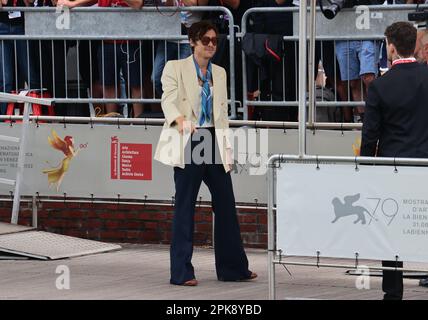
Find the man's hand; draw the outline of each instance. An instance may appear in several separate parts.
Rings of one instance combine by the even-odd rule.
[[[70,9],[75,7],[76,6],[76,2],[75,1],[65,0],[57,0],[56,6],[62,6],[70,8]]]
[[[144,6],[144,1],[142,0],[124,0],[131,8],[139,10],[140,9]]]
[[[34,0],[23,0],[23,1],[25,5],[25,6],[30,7],[30,6],[34,6]]]
[[[176,122],[178,126],[178,130],[180,134],[187,133],[194,134],[192,133],[197,132],[197,129],[196,129],[194,124],[190,121],[186,121],[184,117],[185,116],[180,116],[174,121]]]
[[[186,6],[207,6],[209,1],[210,0],[183,0],[183,2],[185,5]]]
[[[7,5],[8,0],[1,0],[0,3],[0,8],[2,8],[2,7]]]

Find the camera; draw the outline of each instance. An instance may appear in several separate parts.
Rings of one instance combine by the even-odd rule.
[[[427,27],[428,23],[428,11],[423,9],[422,10],[418,9],[414,12],[408,13],[408,20],[414,22],[418,22],[418,23],[422,22],[426,23],[423,25],[418,24],[420,25],[417,27]]]
[[[331,20],[332,19],[336,16],[341,9],[346,8],[351,8],[355,6],[362,5],[376,5],[383,4],[384,0],[327,0],[327,5],[323,4],[324,0],[320,0],[319,2],[321,10],[323,14],[326,18]]]

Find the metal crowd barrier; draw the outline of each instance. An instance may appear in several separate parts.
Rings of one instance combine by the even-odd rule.
[[[153,13],[160,19],[157,28],[141,31],[141,35],[124,27],[120,35],[95,35],[94,30],[76,29],[74,33],[61,30],[37,33],[37,29],[27,29],[25,35],[0,35],[0,43],[3,51],[8,42],[14,48],[22,46],[21,39],[26,47],[28,73],[31,79],[30,87],[41,90],[49,87],[50,98],[54,99],[57,105],[66,104],[70,111],[71,105],[82,104],[91,106],[85,112],[71,111],[69,115],[87,115],[94,116],[96,107],[102,104],[122,105],[126,114],[128,104],[133,104],[137,107],[142,104],[150,105],[159,114],[159,87],[154,82],[152,90],[147,89],[147,83],[153,80],[153,73],[149,76],[145,70],[147,62],[154,66],[156,49],[162,47],[166,57],[172,49],[179,56],[183,46],[172,41],[186,40],[186,36],[171,34],[166,35],[161,32],[163,19],[182,11],[200,12],[213,11],[224,12],[229,18],[229,30],[228,39],[230,51],[229,58],[231,120],[237,118],[237,111],[242,112],[244,120],[248,120],[248,107],[264,108],[269,107],[288,108],[297,106],[299,101],[297,84],[299,80],[297,31],[299,30],[297,15],[299,8],[253,8],[246,11],[243,16],[241,32],[238,36],[242,38],[248,33],[248,20],[253,14],[270,13],[292,13],[294,17],[294,36],[283,36],[283,45],[289,43],[295,59],[287,62],[282,58],[278,72],[282,72],[281,99],[273,99],[270,91],[268,101],[259,98],[254,101],[248,98],[247,71],[248,59],[242,51],[243,83],[243,96],[242,107],[236,109],[236,105],[242,105],[236,98],[235,61],[234,57],[235,43],[234,21],[231,13],[226,7],[168,7],[156,8],[146,7],[140,10],[135,10],[128,8],[91,8],[72,8],[70,22],[73,26],[73,17],[83,13],[93,15],[117,13],[118,17],[122,14],[136,14],[142,17]],[[364,106],[364,94],[353,100],[350,81],[340,82],[336,76],[339,72],[337,64],[329,67],[334,75],[333,79],[327,79],[331,88],[327,88],[322,80],[318,88],[314,88],[315,72],[318,66],[310,59],[307,69],[315,71],[309,72],[308,117],[309,124],[320,122],[354,122],[349,117],[350,108]],[[414,5],[395,5],[391,6],[369,6],[370,10],[386,16],[375,21],[376,28],[353,33],[353,26],[344,26],[343,32],[322,26],[334,23],[337,27],[343,20],[356,15],[354,9],[342,10],[336,18],[329,23],[318,11],[311,16],[311,22],[318,21],[317,29],[323,29],[316,35],[317,50],[319,61],[336,59],[335,43],[340,40],[374,40],[380,44],[384,38],[383,29],[390,22],[415,9]],[[114,56],[114,88],[106,91],[104,70],[107,64],[105,41],[122,40],[127,43],[113,43],[115,50],[127,52],[132,51],[134,55],[130,59],[139,61],[138,80],[138,90],[131,90],[130,81],[130,68],[128,63],[127,77],[118,73],[116,56]],[[55,8],[13,8],[14,11],[21,11],[28,16],[44,13],[56,19],[58,15]],[[284,79],[289,76],[284,73],[286,64],[292,64],[295,71],[292,76],[295,87],[293,99],[289,99]],[[147,57],[144,51],[151,48],[152,57]],[[20,88],[16,81],[12,89],[17,92]],[[348,111],[348,119],[342,114],[345,106]],[[363,82],[360,81],[360,92],[365,92]],[[13,71],[16,78],[20,69],[16,67]],[[296,119],[277,119],[284,121],[296,121]],[[271,79],[268,87],[272,88],[274,84]],[[257,87],[260,88],[260,79],[257,79]],[[14,61],[19,61],[15,51]],[[40,25],[45,29],[52,25]],[[33,72],[33,66],[37,68],[39,72]],[[4,68],[1,77],[5,80]],[[85,74],[85,80],[80,74]],[[67,80],[74,77],[72,82]],[[98,52],[102,57],[97,57]]]
[[[19,152],[17,164],[16,180],[1,179],[0,183],[14,185],[13,202],[12,214],[11,219],[11,223],[17,224],[21,198],[21,187],[24,180],[25,152],[26,154],[27,134],[28,128],[30,121],[30,108],[32,103],[36,103],[45,106],[51,106],[53,102],[48,99],[38,99],[21,95],[15,95],[4,93],[0,93],[0,99],[6,99],[15,102],[24,103],[24,107],[22,119],[22,130],[21,137],[18,139],[14,137],[6,136],[0,137],[0,140],[12,141],[18,143],[19,143]]]
[[[268,273],[269,299],[276,299],[276,276],[275,265],[281,265],[285,266],[287,265],[321,267],[351,269],[359,269],[358,255],[353,265],[348,258],[348,265],[346,262],[340,263],[320,263],[319,257],[313,258],[313,262],[305,262],[294,260],[297,256],[288,256],[283,253],[281,249],[277,247],[276,238],[277,240],[277,203],[276,196],[277,190],[276,186],[277,182],[277,169],[287,163],[313,163],[314,167],[320,164],[338,164],[351,163],[357,165],[361,164],[382,165],[389,165],[393,166],[397,169],[400,165],[409,166],[421,166],[428,167],[428,159],[402,158],[362,157],[345,157],[329,156],[303,155],[294,155],[276,154],[269,157],[268,168],[268,250]],[[386,270],[416,272],[428,272],[427,267],[420,269],[393,267],[381,267],[371,266],[367,268],[371,271]]]
[[[362,80],[356,85],[350,81],[341,81],[339,65],[336,59],[336,45],[338,41],[343,41],[372,40],[376,43],[376,50],[375,54],[379,62],[384,36],[384,30],[390,24],[396,21],[407,21],[407,13],[415,11],[416,5],[377,5],[367,7],[370,11],[369,20],[370,24],[368,29],[357,29],[354,22],[359,13],[354,9],[344,9],[332,20],[327,20],[322,14],[318,8],[311,13],[307,23],[307,28],[315,32],[315,38],[309,38],[307,71],[305,73],[308,79],[308,118],[309,124],[316,122],[354,122],[352,107],[363,107],[365,103],[366,88]],[[282,72],[282,82],[280,86],[271,79],[267,85],[267,92],[261,92],[257,98],[249,99],[247,95],[248,91],[248,57],[242,50],[243,86],[243,100],[242,107],[237,110],[243,113],[243,119],[249,119],[249,107],[257,107],[259,110],[266,107],[283,108],[297,107],[300,99],[298,92],[299,77],[303,74],[298,68],[298,61],[303,57],[298,53],[299,43],[298,32],[302,26],[301,22],[298,16],[299,8],[282,7],[284,8],[251,8],[243,14],[241,32],[238,36],[242,38],[249,33],[249,19],[255,15],[265,13],[293,13],[293,36],[283,36],[283,50],[292,50],[294,59],[286,61],[283,54],[280,61],[275,66],[277,72]],[[330,70],[333,75],[333,79],[325,79],[320,71]],[[256,89],[260,90],[263,85],[260,78],[260,69],[258,69]],[[286,87],[286,78],[295,88],[294,93],[290,94]],[[287,66],[294,69],[292,82],[285,71]],[[317,72],[321,80],[315,88],[315,76]],[[316,4],[311,2],[307,8],[308,12]],[[323,62],[323,69],[318,70],[318,62]],[[353,98],[352,91],[360,96]],[[282,89],[274,93],[274,87]],[[421,5],[420,8],[427,8],[427,5]],[[319,58],[315,62],[315,55]],[[351,86],[355,86],[353,91]],[[343,112],[347,112],[346,116]]]
[[[299,78],[298,94],[299,98],[298,104],[299,110],[299,151],[298,155],[293,155],[275,154],[270,157],[268,163],[268,267],[269,299],[276,299],[275,276],[275,267],[277,264],[284,265],[293,265],[344,268],[356,268],[358,263],[354,266],[334,263],[330,264],[322,264],[317,261],[313,263],[286,261],[283,260],[284,257],[277,247],[276,240],[276,221],[277,217],[276,212],[276,170],[283,162],[309,163],[313,163],[317,165],[320,163],[330,163],[335,164],[346,163],[365,164],[404,165],[428,166],[428,159],[397,158],[355,157],[321,156],[306,154],[306,115],[307,111],[306,94],[307,79],[306,68],[306,61],[308,54],[306,50],[306,41],[308,38],[307,26],[308,14],[304,8],[307,8],[307,0],[300,0],[299,21],[299,74],[304,76]],[[426,270],[414,270],[405,268],[393,267],[370,267],[370,269],[375,270],[414,271],[428,271]],[[315,37],[315,27],[310,27],[309,37],[313,45]],[[311,3],[311,21],[314,16],[314,3]]]
[[[193,12],[221,12],[229,18],[227,39],[230,55],[229,63],[230,115],[232,119],[236,118],[235,70],[234,54],[235,50],[234,21],[232,13],[226,7],[145,7],[140,10],[128,8],[108,8],[90,7],[74,8],[69,10],[71,28],[55,29],[57,19],[64,11],[56,12],[57,8],[47,7],[25,7],[3,8],[2,11],[20,11],[25,15],[26,21],[25,34],[15,35],[0,35],[0,42],[2,53],[7,46],[14,48],[15,54],[10,63],[16,67],[12,69],[14,79],[26,76],[27,87],[44,92],[44,96],[48,96],[55,101],[57,109],[63,104],[62,112],[71,116],[78,115],[95,116],[97,105],[104,104],[122,105],[126,112],[126,104],[133,104],[137,108],[142,108],[141,104],[151,104],[157,115],[161,114],[159,85],[153,84],[153,90],[147,90],[148,83],[154,79],[147,71],[147,64],[155,65],[156,51],[162,47],[165,51],[165,64],[167,55],[173,54],[167,50],[174,50],[179,57],[183,48],[177,41],[187,40],[187,35],[181,35],[181,26],[177,13],[188,11]],[[127,56],[125,71],[118,73],[119,62],[117,56],[120,52]],[[176,20],[177,33],[167,33],[167,25],[175,22],[170,19]],[[113,13],[120,21],[113,24],[102,19],[101,14],[111,19]],[[24,88],[16,81],[6,91],[12,90],[16,92]],[[88,104],[88,109],[81,113],[83,106],[71,107],[77,104]],[[6,79],[4,67],[0,75],[4,84]],[[21,70],[22,60],[26,60],[26,70]],[[114,75],[106,74],[109,67],[114,70]],[[150,58],[145,51],[151,48],[152,54]],[[2,54],[2,64],[8,63]],[[78,22],[87,21],[80,28]],[[135,61],[137,69],[130,66]],[[25,52],[20,57],[16,54],[20,52]],[[153,22],[154,26],[144,25]],[[97,34],[98,29],[105,32]],[[127,23],[133,26],[127,28]],[[132,17],[131,22],[127,16]]]

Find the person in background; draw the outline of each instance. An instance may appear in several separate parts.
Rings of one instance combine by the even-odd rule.
[[[379,72],[379,52],[380,46],[377,41],[365,40],[361,40],[353,41],[345,40],[343,41],[336,41],[336,54],[339,64],[341,77],[342,81],[349,82],[351,92],[353,101],[363,101],[369,85],[377,76]],[[364,116],[364,106],[359,106],[354,109],[354,117],[356,122],[363,122]],[[368,0],[359,3],[370,6],[381,4],[382,0]]]
[[[155,88],[155,96],[159,98],[162,94],[161,76],[166,62],[175,59],[183,59],[189,57],[192,53],[188,40],[184,40],[180,41],[157,41],[155,59],[153,65],[152,81]],[[181,11],[180,13],[180,17],[182,25],[182,35],[187,35],[187,31],[192,24],[202,20],[203,12]],[[182,7],[187,6],[206,6],[209,0],[169,0],[164,4],[167,6],[178,6]]]
[[[99,74],[100,74],[98,66],[98,51],[102,41],[92,40],[78,40],[79,69],[80,75],[86,88],[88,98],[102,98],[103,90],[100,80]],[[97,0],[58,0],[57,6],[65,6],[71,9],[76,7],[93,6],[97,5]]]
[[[247,32],[242,41],[243,50],[246,54],[247,94],[248,100],[275,101],[296,101],[296,69],[295,42],[282,40],[284,36],[291,36],[293,32],[293,16],[291,11],[288,12],[258,12],[249,15],[246,22]],[[270,121],[297,121],[297,108],[293,107],[261,106],[248,106],[248,119]],[[291,0],[255,0],[240,4],[240,8],[250,5],[252,7],[273,7],[277,8],[294,6]]]
[[[80,79],[78,89],[80,92],[81,97],[96,98],[102,98],[102,87],[99,80],[98,61],[97,54],[100,41],[92,40],[80,40],[76,41],[70,40],[43,40],[39,41],[34,41],[31,50],[38,71],[40,73],[41,87],[45,88],[53,98],[78,97],[77,93],[72,91],[73,87],[69,83],[69,79],[66,79],[66,69],[67,71],[66,58],[68,64],[79,70]],[[82,104],[73,104],[55,103],[55,115],[60,116],[90,116],[89,108],[82,108]],[[44,7],[63,6],[71,9],[76,7],[96,5],[97,0],[46,0],[37,2],[36,7]],[[74,47],[78,47],[78,60],[69,59],[69,50]]]
[[[417,34],[417,42],[415,50],[415,56],[418,62],[424,66],[428,66],[428,30],[424,29],[423,30],[419,30]],[[420,280],[419,285],[423,287],[428,287],[428,278],[424,278]]]
[[[339,63],[341,79],[346,82],[349,81],[349,84],[353,101],[363,101],[365,94],[369,85],[376,77],[378,73],[378,67],[379,57],[377,44],[373,41],[367,40],[359,41],[336,41],[336,53]],[[354,116],[357,122],[362,122],[364,117],[364,107],[359,106],[354,109]]]
[[[416,46],[417,30],[413,25],[407,22],[397,22],[387,27],[385,32],[386,38],[388,58],[391,64],[391,69],[382,76],[371,83],[368,89],[365,111],[365,117],[362,130],[361,156],[417,158],[428,158],[428,111],[427,107],[428,95],[428,71],[425,65],[418,64],[413,54]],[[403,271],[384,270],[382,288],[385,293],[384,300],[401,300],[403,296]],[[382,267],[403,267],[403,261],[382,261]]]
[[[28,49],[30,46],[27,40],[6,40],[0,42],[0,91],[10,93],[12,90],[16,92],[24,88],[22,84],[25,81],[27,89],[40,89],[40,84],[39,75],[37,71],[33,57],[30,56]],[[24,35],[24,14],[19,11],[0,11],[0,35]],[[33,0],[0,0],[0,7],[20,7],[33,6]],[[7,103],[0,103],[0,115],[6,115]]]
[[[428,0],[395,0],[395,1],[395,4],[423,4],[428,3]],[[388,3],[390,3],[394,0],[388,0]]]
[[[126,82],[127,92],[131,92],[128,98],[141,99],[142,83],[142,76],[140,70],[142,66],[140,58],[141,43],[138,41],[131,41],[116,40],[112,41],[104,41],[100,47],[98,52],[100,79],[101,84],[104,86],[104,99],[113,99],[118,98],[116,95],[118,85],[120,84],[120,74],[121,72]],[[144,5],[144,0],[98,0],[98,7],[131,7],[135,9],[139,9]],[[133,117],[139,117],[143,112],[143,107],[142,103],[133,103]],[[106,113],[116,113],[119,107],[114,103],[106,103]]]
[[[419,62],[423,64],[428,64],[428,33],[426,29],[422,30],[419,30],[417,34],[417,42],[415,50],[415,56],[418,61]]]
[[[227,70],[229,69],[230,62],[228,48],[228,41],[227,36],[229,33],[229,17],[220,11],[212,11],[204,13],[203,20],[209,20],[216,26],[219,31],[219,42],[217,46],[217,50],[215,55],[213,59],[213,62],[221,66]],[[206,6],[220,6],[227,7],[231,11],[234,18],[240,5],[240,0],[208,0]],[[238,22],[236,20],[235,24]]]

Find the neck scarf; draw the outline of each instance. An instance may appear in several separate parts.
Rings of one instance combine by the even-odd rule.
[[[211,62],[209,62],[207,70],[206,76],[204,76],[201,69],[194,58],[194,61],[198,77],[203,83],[202,88],[202,110],[201,115],[199,121],[199,125],[202,126],[206,122],[210,122],[212,112],[212,108],[213,100],[211,95],[210,84],[210,80],[212,80],[212,67]]]

